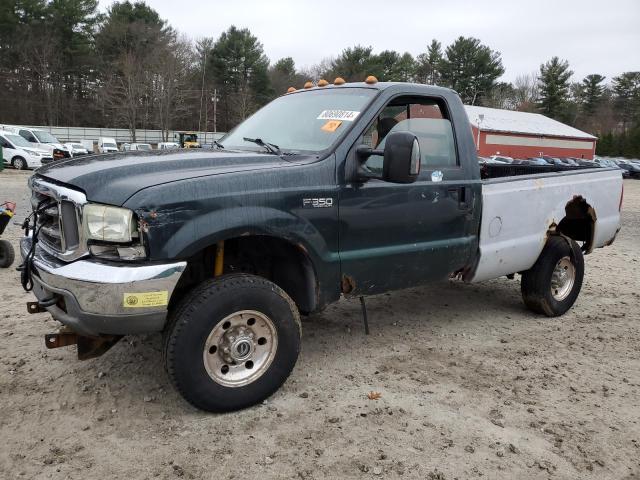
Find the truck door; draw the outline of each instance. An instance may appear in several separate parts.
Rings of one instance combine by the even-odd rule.
[[[376,179],[347,182],[341,190],[339,206],[340,228],[340,250],[343,290],[356,294],[371,294],[445,278],[467,266],[475,253],[477,232],[472,231],[472,216],[476,195],[459,161],[453,128],[445,101],[439,98],[416,96],[393,97],[380,111],[349,152],[347,162],[359,163],[355,149],[362,143],[378,150],[384,150],[385,136],[394,131],[410,131],[418,137],[421,153],[421,172],[417,182],[410,184],[395,184]],[[363,166],[368,172],[382,173],[382,155],[372,155]]]

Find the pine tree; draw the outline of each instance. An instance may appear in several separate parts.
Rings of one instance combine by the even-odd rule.
[[[417,82],[434,85],[438,85],[440,82],[440,66],[443,59],[441,43],[434,39],[433,40],[427,49],[427,53],[420,53],[416,59],[416,70],[415,74]]]
[[[443,84],[457,91],[464,103],[474,105],[480,103],[482,98],[487,96],[495,85],[497,80],[505,71],[502,64],[500,53],[492,50],[488,47],[481,44],[480,40],[470,37],[466,38],[461,36],[445,49],[444,59],[440,63],[440,67]]]
[[[582,81],[580,87],[580,94],[582,102],[582,108],[585,114],[589,116],[594,115],[602,100],[604,91],[604,87],[602,84],[605,79],[604,76],[597,74],[592,74],[585,77]]]
[[[227,31],[222,33],[214,45],[209,61],[213,75],[215,85],[221,96],[221,102],[223,106],[221,128],[230,129],[268,101],[273,96],[268,74],[269,61],[264,53],[262,44],[258,40],[248,29],[241,29],[231,26]]]
[[[568,62],[560,59],[556,56],[544,64],[540,66],[539,87],[539,99],[538,104],[540,112],[552,118],[559,120],[566,120],[568,102],[570,85],[569,80],[573,73],[569,68]]]

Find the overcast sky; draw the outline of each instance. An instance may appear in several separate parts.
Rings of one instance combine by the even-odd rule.
[[[506,72],[503,78],[510,81],[520,74],[537,71],[542,63],[555,55],[568,60],[576,81],[591,73],[600,73],[609,79],[623,72],[640,70],[640,0],[531,0],[527,2],[515,0],[347,0],[343,1],[271,0],[179,0],[147,0],[146,2],[175,28],[192,39],[208,36],[216,38],[231,25],[248,28],[262,43],[266,54],[272,62],[287,56],[293,57],[298,68],[312,65],[327,57],[337,56],[345,47],[356,45],[373,46],[375,52],[388,49],[415,55],[425,51],[432,38],[438,39],[445,47],[460,35],[477,37],[485,44],[500,52]],[[104,11],[113,1],[101,0],[101,7]]]

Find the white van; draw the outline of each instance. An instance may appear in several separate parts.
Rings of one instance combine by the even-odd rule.
[[[159,150],[168,150],[179,149],[180,147],[179,143],[173,142],[161,142],[157,144],[158,151]]]
[[[11,131],[0,131],[0,146],[2,147],[3,159],[5,163],[10,165],[19,170],[30,168],[36,168],[53,161],[53,157],[48,150],[33,148],[31,144],[21,136]]]
[[[97,144],[98,152],[101,153],[105,153],[118,152],[118,148],[116,140],[114,138],[104,137],[100,137]]]
[[[72,155],[70,151],[55,137],[47,131],[30,127],[14,126],[1,126],[4,130],[13,132],[19,135],[29,142],[31,148],[41,149],[48,151],[54,160],[58,160],[71,157]]]
[[[150,151],[152,150],[152,146],[150,144],[146,143],[126,143],[122,145],[122,151]]]

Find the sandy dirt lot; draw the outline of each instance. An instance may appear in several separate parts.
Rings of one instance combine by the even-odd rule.
[[[126,338],[101,358],[80,363],[72,347],[46,351],[42,337],[58,326],[47,314],[27,315],[25,303],[33,297],[22,291],[14,269],[0,271],[0,478],[73,479],[205,478],[210,479],[299,478],[414,478],[418,479],[523,478],[627,479],[640,478],[640,181],[626,181],[622,231],[612,247],[596,251],[586,259],[585,285],[575,307],[563,317],[549,320],[526,311],[519,294],[519,280],[500,279],[472,286],[453,282],[368,299],[371,335],[364,336],[358,301],[343,301],[303,322],[303,346],[299,362],[285,386],[263,404],[234,414],[210,415],[191,408],[172,388],[162,367],[159,334]],[[28,204],[27,173],[6,170],[0,174],[0,198],[19,202],[19,219],[24,217]],[[12,225],[4,236],[16,244],[21,231]],[[378,401],[366,398],[371,390],[382,394]]]

